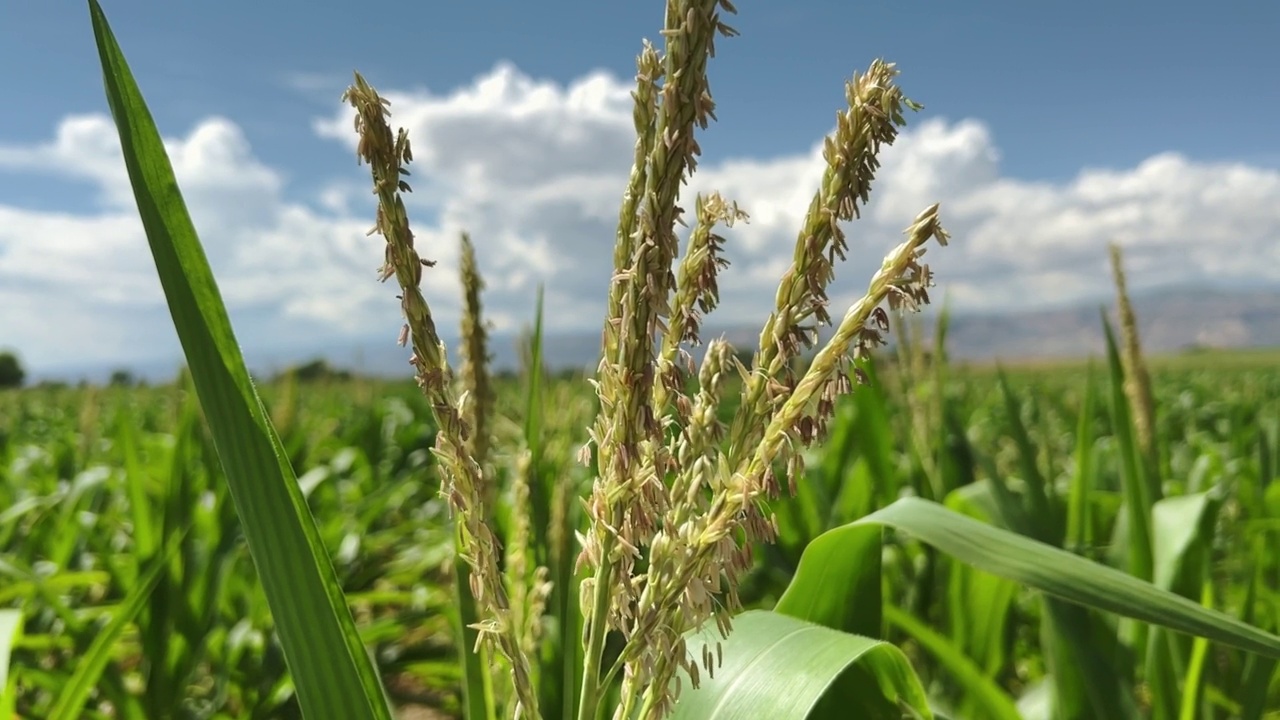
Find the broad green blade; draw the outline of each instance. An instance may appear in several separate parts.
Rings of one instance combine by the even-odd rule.
[[[868,374],[869,383],[850,396],[856,408],[856,434],[862,456],[870,466],[872,477],[876,479],[881,498],[893,497],[898,489],[886,480],[899,477],[896,458],[900,439],[895,437],[887,400],[876,372],[875,362],[866,361],[859,366]]]
[[[967,564],[1069,601],[1198,636],[1271,657],[1280,658],[1280,638],[1243,622],[1115,570],[1076,555],[960,515],[936,503],[917,498],[904,498],[852,524],[857,525],[881,525],[901,530]]]
[[[833,719],[901,720],[907,707],[923,718],[932,718],[922,686],[902,651],[888,643],[841,632],[776,613],[752,610],[735,618],[728,638],[722,640],[714,623],[709,623],[686,638],[695,657],[700,656],[700,644],[706,643],[713,658],[719,643],[724,663],[710,676],[702,670],[698,689],[693,688],[687,675],[680,674],[682,689],[671,720],[735,720],[741,718],[766,718],[770,720]]]
[[[1140,450],[1128,400],[1124,391],[1126,377],[1115,335],[1104,310],[1102,319],[1106,343],[1110,381],[1110,406],[1113,431],[1120,455],[1121,476],[1124,501],[1123,523],[1116,526],[1116,532],[1123,530],[1126,534],[1123,544],[1116,543],[1115,548],[1125,552],[1125,563],[1121,566],[1140,579],[1150,581],[1153,577],[1153,556],[1150,513],[1153,503],[1159,499],[1159,483],[1149,483],[1143,454]],[[1127,646],[1141,650],[1147,646],[1147,627],[1130,623],[1121,623],[1120,636]]]
[[[355,720],[392,717],[375,667],[362,644],[331,563],[280,442],[251,381],[206,258],[180,192],[159,133],[97,0],[88,0],[108,99],[119,132],[123,154],[143,225],[181,344],[243,527],[247,543],[266,594],[304,714],[313,719]]]
[[[1114,627],[1097,613],[1086,608],[1067,604],[1050,595],[1045,600],[1040,626],[1040,637],[1051,682],[1047,687],[1056,720],[1090,720],[1097,717],[1129,718],[1136,716],[1127,669],[1133,665],[1119,655],[1123,651],[1116,641]],[[1039,528],[1040,534],[1061,542],[1065,530],[1059,525],[1049,532],[1042,529],[1053,523],[1036,516],[1035,502],[1023,502],[1022,497],[1009,490],[990,456],[982,456],[982,460],[990,477],[971,487],[965,495],[954,497],[957,504],[963,499],[975,500],[974,509],[988,508],[986,520],[998,527],[1028,538]],[[987,598],[952,588],[953,619],[957,610],[975,609],[981,623],[1009,612],[1012,595],[997,595],[1000,585],[1011,586],[1007,581],[997,581]],[[1009,403],[1012,393],[1006,390],[1004,394],[1007,410],[1016,413],[1016,403]],[[1025,439],[1020,445],[1030,443],[1024,430],[1014,430]],[[1024,464],[1031,460],[1024,447]],[[955,577],[964,577],[966,573],[958,570]],[[985,572],[979,577],[990,578]]]
[[[774,608],[774,612],[846,632],[874,638],[882,638],[881,549],[881,532],[878,528],[846,525],[821,534],[806,546],[796,572],[786,590]]]

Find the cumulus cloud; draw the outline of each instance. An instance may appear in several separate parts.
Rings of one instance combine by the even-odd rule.
[[[115,127],[108,116],[75,116],[64,119],[49,142],[31,147],[0,147],[0,171],[47,174],[89,182],[98,207],[92,212],[73,213],[0,206],[0,343],[20,349],[32,367],[137,362],[176,357],[178,347],[120,154]],[[368,222],[284,201],[280,174],[258,161],[237,124],[222,118],[209,118],[181,138],[165,140],[168,154],[241,340],[247,348],[295,346],[326,334],[337,336],[357,331],[379,310],[386,295],[366,281],[379,261],[378,248],[364,237]],[[394,318],[383,324],[394,329]]]
[[[942,202],[942,217],[956,240],[949,249],[930,251],[940,282],[958,309],[983,310],[1032,307],[1095,298],[1109,293],[1106,244],[1113,239],[1125,246],[1134,289],[1179,283],[1230,284],[1243,280],[1280,283],[1280,265],[1258,262],[1280,252],[1280,172],[1235,163],[1199,164],[1173,152],[1155,157],[1132,169],[1085,169],[1069,183],[1035,183],[1001,177],[996,142],[983,122],[932,120],[913,124],[885,154],[864,219],[850,224],[851,262],[841,271],[834,296],[851,300],[915,215],[933,202]],[[597,73],[565,86],[533,80],[509,65],[500,65],[472,85],[444,94],[390,93],[396,120],[416,139],[416,174],[446,234],[472,228],[500,308],[522,308],[536,281],[552,282],[551,316],[563,326],[591,325],[598,316],[617,206],[633,150],[628,86]],[[731,231],[728,254],[733,264],[721,283],[726,297],[717,318],[726,324],[757,323],[772,300],[772,288],[789,261],[796,231],[822,172],[821,143],[817,137],[806,154],[755,160],[751,147],[740,148],[734,157],[701,166],[684,199],[689,208],[693,191],[718,190],[744,207],[753,219]],[[316,124],[318,132],[354,148],[348,115],[342,111]]]
[[[1084,169],[1068,183],[1029,182],[1001,176],[996,140],[979,120],[932,120],[913,124],[887,152],[863,219],[849,225],[851,261],[839,269],[835,300],[852,300],[914,215],[933,202],[942,202],[942,219],[954,236],[950,248],[930,250],[931,263],[957,310],[1025,308],[1099,297],[1109,292],[1105,245],[1114,239],[1126,247],[1131,285],[1280,283],[1280,172],[1236,163],[1196,163],[1177,153],[1158,155],[1131,169]],[[488,285],[486,304],[497,330],[511,330],[529,321],[536,286],[547,287],[547,322],[554,331],[597,329],[611,266],[615,217],[634,148],[629,84],[597,72],[565,85],[530,78],[509,64],[501,64],[469,85],[441,93],[383,91],[392,102],[392,122],[407,127],[415,149],[409,203],[421,251],[441,264],[427,274],[428,291],[444,327],[455,326],[458,290],[455,275],[458,232],[471,232]],[[355,171],[350,109],[342,106],[311,128],[333,148],[333,181],[309,202],[287,201],[282,170],[263,165],[234,121],[212,117],[166,145],[245,346],[348,340],[393,334],[397,321],[389,289],[369,280],[381,257],[377,240],[366,237],[372,206],[362,169]],[[176,349],[119,155],[114,128],[105,115],[66,117],[48,143],[30,147],[0,145],[0,172],[54,174],[91,183],[99,210],[78,215],[0,205],[0,342],[21,346],[36,363],[79,352],[122,360],[154,347]],[[702,165],[683,198],[691,221],[693,192],[717,189],[751,214],[751,222],[727,232],[730,267],[722,281],[724,302],[711,321],[722,325],[757,324],[772,303],[774,286],[790,260],[794,238],[822,171],[819,137],[805,154],[761,159],[751,147]]]

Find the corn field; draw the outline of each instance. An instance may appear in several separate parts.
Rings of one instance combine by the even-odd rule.
[[[9,619],[8,712],[22,718],[44,718],[75,679],[87,682],[85,717],[120,717],[300,717],[285,662],[209,436],[189,384],[143,389],[37,389],[3,395],[3,605],[21,611],[18,634]],[[934,498],[967,515],[1048,541],[1113,567],[1129,567],[1123,531],[1124,441],[1111,400],[1117,376],[1100,367],[1009,368],[1006,383],[992,369],[953,369],[933,358],[925,378],[886,355],[876,380],[839,405],[830,440],[816,452],[794,498],[778,501],[779,543],[761,547],[740,591],[745,607],[771,608],[784,592],[811,540],[910,493]],[[1153,717],[1174,717],[1191,697],[1191,718],[1265,717],[1280,707],[1280,685],[1273,660],[1170,633],[1144,657],[1100,651],[1140,628],[1064,604],[1054,609],[1042,593],[967,567],[902,534],[885,543],[881,559],[883,613],[854,607],[859,626],[905,649],[935,703],[958,717],[1045,717],[1051,691],[1076,700],[1075,717],[1095,717],[1088,685]],[[354,614],[397,704],[433,707],[446,717],[461,714],[461,664],[452,617],[450,524],[428,449],[435,431],[429,410],[413,385],[356,381],[300,385],[286,377],[263,391]],[[1152,506],[1157,583],[1272,631],[1280,624],[1280,489],[1274,460],[1280,453],[1280,379],[1271,356],[1228,355],[1154,364],[1160,462],[1167,474],[1166,496]],[[594,403],[580,380],[525,374],[499,381],[495,457],[510,456],[528,427],[539,428],[538,477],[589,481],[573,456]],[[122,610],[134,618],[110,644],[95,677],[85,677],[81,659]],[[154,570],[158,547],[180,529],[179,550]],[[507,496],[498,532],[505,536],[517,511]],[[148,579],[155,589],[140,600],[131,591]],[[1072,648],[1069,639],[1091,637],[1099,644]],[[555,546],[540,536],[537,555],[551,554]]]
[[[1112,250],[1117,312],[1100,315],[1107,351],[1089,362],[976,368],[947,358],[947,311],[922,322],[933,272],[920,262],[929,240],[948,245],[937,204],[923,209],[844,317],[829,317],[824,288],[845,248],[843,229],[867,200],[880,146],[891,144],[913,103],[896,87],[897,68],[879,60],[849,81],[822,178],[756,348],[700,341],[701,318],[716,308],[721,243],[747,212],[716,194],[695,198],[696,220],[681,248],[679,186],[697,163],[693,132],[713,117],[705,66],[734,6],[723,0],[669,1],[664,50],[647,45],[638,60],[636,160],[623,198],[597,372],[568,374],[544,367],[541,300],[529,320],[519,372],[498,375],[488,366],[478,239],[462,236],[463,342],[449,350],[440,340],[423,278],[444,270],[418,254],[404,204],[412,155],[408,135],[387,125],[387,103],[359,73],[346,95],[376,196],[375,231],[385,239],[389,311],[398,303],[414,380],[251,378],[146,104],[96,0],[89,11],[131,185],[188,366],[175,382],[151,387],[37,388],[0,394],[0,718],[654,718],[1254,719],[1280,717],[1280,357],[1266,351],[1145,358],[1126,290],[1121,252]],[[818,344],[813,325],[833,325],[834,335]]]

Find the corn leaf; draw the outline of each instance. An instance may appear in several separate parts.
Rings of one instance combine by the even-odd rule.
[[[918,498],[904,498],[852,524],[857,525],[878,525],[903,531],[951,556],[974,567],[1023,584],[1076,604],[1092,607],[1211,640],[1270,657],[1280,658],[1280,638],[1215,610],[1156,587],[1127,574],[1062,550],[966,517],[935,503]]]
[[[243,527],[247,542],[270,606],[304,714],[309,718],[355,719],[392,717],[375,668],[361,641],[333,567],[284,451],[250,378],[211,271],[174,176],[163,142],[98,1],[88,0],[108,101],[119,132],[123,154],[141,219],[181,344]]]
[[[679,679],[683,686],[671,720],[727,720],[739,718],[769,718],[773,720],[859,718],[869,720],[900,720],[906,707],[925,719],[934,717],[919,681],[903,653],[890,643],[845,633],[774,612],[749,611],[735,618],[730,636],[723,640],[712,621],[686,638],[695,655],[704,642],[714,658],[719,644],[723,660],[712,676],[702,673],[698,689],[691,688],[690,678],[682,673]]]
[[[876,638],[882,637],[881,548],[881,533],[877,528],[846,525],[822,534],[813,540],[804,551],[795,576],[774,608],[776,612],[841,631]]]

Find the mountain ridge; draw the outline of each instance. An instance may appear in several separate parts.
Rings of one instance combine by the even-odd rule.
[[[1159,354],[1205,348],[1238,349],[1280,346],[1280,288],[1227,290],[1198,287],[1159,288],[1132,295],[1144,352]],[[1099,356],[1106,350],[1100,313],[1105,310],[1115,325],[1114,298],[1039,309],[951,313],[947,342],[949,355],[956,360],[973,362],[1059,360]],[[370,375],[392,377],[409,375],[408,352],[389,339],[384,342],[367,341],[340,347],[295,348],[274,353],[246,352],[247,362],[254,373],[268,375],[315,358],[325,358],[331,365]],[[545,334],[544,357],[547,368],[594,368],[599,354],[599,331]],[[84,364],[32,371],[32,380],[103,381],[120,365]],[[496,369],[511,369],[518,366],[518,335],[510,333],[491,336],[490,347]],[[755,347],[760,327],[707,325],[703,338],[725,336],[737,349]],[[127,366],[136,377],[157,380],[173,378],[181,364],[181,357]],[[919,316],[928,336],[940,309],[935,305]],[[452,361],[456,361],[457,337],[445,337]],[[824,340],[834,329],[824,327]]]

